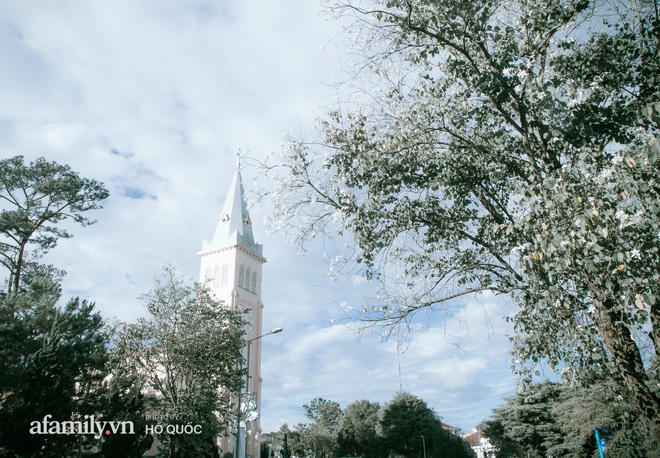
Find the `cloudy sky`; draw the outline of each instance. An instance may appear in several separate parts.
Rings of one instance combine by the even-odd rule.
[[[321,16],[319,6],[306,0],[114,0],[110,2],[75,0],[24,2],[0,0],[0,159],[22,154],[28,161],[40,157],[67,164],[83,176],[103,181],[111,192],[93,227],[72,229],[76,237],[60,242],[47,261],[68,272],[64,282],[65,296],[76,295],[93,300],[107,319],[131,320],[145,311],[137,297],[150,289],[163,264],[173,263],[186,276],[197,279],[202,238],[211,238],[235,167],[238,150],[259,158],[280,149],[285,132],[312,130],[315,118],[335,99],[328,82],[341,77],[340,62],[346,62],[340,24]],[[285,422],[292,426],[305,421],[302,405],[317,397],[339,402],[343,407],[358,398],[386,403],[401,387],[423,398],[448,423],[469,431],[514,391],[514,380],[508,371],[508,326],[500,317],[512,313],[505,300],[486,296],[465,302],[460,318],[445,322],[437,316],[397,355],[396,340],[381,340],[375,332],[356,336],[349,323],[330,324],[341,316],[339,303],[360,304],[362,299],[351,278],[330,281],[325,276],[328,266],[320,259],[328,247],[313,245],[305,256],[299,256],[282,234],[269,234],[262,221],[270,209],[252,208],[256,241],[263,243],[266,259],[263,282],[264,330],[282,326],[285,332],[263,338],[263,386],[262,425],[264,432],[275,431]],[[248,189],[255,171],[242,171]]]

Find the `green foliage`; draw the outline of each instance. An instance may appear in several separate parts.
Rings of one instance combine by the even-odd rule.
[[[310,403],[303,406],[305,410],[305,415],[313,422],[306,425],[301,425],[297,428],[302,440],[307,448],[311,450],[314,456],[318,458],[332,457],[336,455],[337,434],[338,430],[339,422],[342,416],[342,411],[339,404],[335,402],[320,398],[315,398]]]
[[[37,263],[41,256],[56,245],[58,239],[72,236],[62,225],[69,220],[85,226],[94,223],[83,213],[100,207],[98,203],[109,195],[101,183],[80,177],[67,166],[39,159],[26,166],[21,155],[0,161],[0,263],[9,271],[8,291],[0,295],[0,456],[70,456],[76,450],[96,444],[82,435],[30,434],[31,423],[50,415],[53,421],[81,421],[89,414],[98,419],[107,418],[108,387],[104,380],[106,374],[108,331],[92,303],[74,297],[61,307],[57,304],[61,297],[61,289],[56,280],[64,273],[53,267]]]
[[[41,421],[45,415],[52,415],[52,420],[59,421],[82,419],[84,415],[99,414],[105,390],[102,382],[105,374],[107,336],[102,318],[95,312],[93,303],[73,298],[61,310],[56,304],[60,297],[60,288],[45,277],[31,282],[25,290],[2,295],[0,305],[0,402],[0,456],[41,456],[56,457],[67,456],[82,444],[80,435],[33,435],[29,434],[31,421]]]
[[[491,419],[485,422],[484,433],[496,448],[498,457],[535,457],[558,456],[570,458],[592,458],[596,450],[594,427],[606,427],[614,430],[614,439],[608,442],[608,456],[627,457],[657,457],[659,448],[648,421],[638,415],[632,397],[625,398],[625,392],[612,383],[605,381],[595,381],[588,388],[548,382],[523,387],[518,394],[508,399],[506,404],[494,410]]]
[[[290,457],[297,456],[307,456],[310,450],[309,443],[309,439],[305,433],[306,425],[300,424],[295,427],[295,430],[285,432],[287,439],[287,448],[288,448]]]
[[[498,449],[516,449],[516,453],[510,456],[545,457],[549,455],[549,450],[563,443],[563,435],[561,429],[552,413],[552,406],[559,398],[561,386],[554,383],[547,382],[537,385],[532,385],[526,390],[509,399],[506,404],[493,412],[493,420],[486,423],[485,434]],[[566,450],[556,456],[566,456]],[[498,456],[506,456],[506,453],[497,453]],[[515,443],[519,447],[512,447],[510,443]]]
[[[271,456],[280,456],[284,458],[289,458],[292,456],[305,456],[304,448],[300,448],[295,445],[299,443],[299,433],[290,429],[288,424],[284,423],[277,432],[266,433],[261,436],[262,452],[262,457]]]
[[[338,403],[320,398],[315,398],[310,403],[303,406],[306,417],[313,421],[313,424],[318,428],[331,433],[335,432],[342,416],[342,411]]]
[[[287,434],[284,434],[282,449],[281,454],[282,452],[282,458],[291,458],[292,456],[291,450],[288,443],[288,438]]]
[[[390,402],[385,405],[380,414],[378,424],[379,434],[383,438],[385,447],[398,455],[407,457],[422,456],[423,446],[422,436],[429,439],[435,432],[435,424],[439,423],[439,420],[431,409],[420,399],[408,393],[403,392],[396,395]]]
[[[105,393],[102,411],[105,417],[117,421],[129,420],[133,422],[135,434],[129,435],[115,434],[105,437],[101,445],[102,456],[109,457],[123,457],[140,458],[150,447],[155,439],[150,435],[146,435],[146,426],[155,423],[144,418],[146,412],[154,411],[158,401],[152,396],[146,395],[140,391],[139,379],[131,374],[112,374],[114,375],[107,383],[107,389]]]
[[[523,447],[507,437],[507,433],[501,420],[493,418],[481,425],[482,430],[489,443],[495,448],[497,457],[504,458],[515,458],[523,456]]]
[[[535,363],[546,357],[553,368],[566,363],[565,376],[605,375],[625,386],[636,396],[644,415],[651,419],[658,416],[657,403],[657,375],[648,370],[657,364],[658,322],[656,301],[659,258],[657,239],[660,218],[656,178],[658,174],[658,145],[657,141],[649,147],[621,150],[607,161],[580,156],[581,166],[557,173],[537,188],[531,188],[528,197],[530,211],[523,222],[534,236],[520,251],[520,260],[529,279],[528,286],[519,298],[523,306],[515,319],[516,330],[515,352],[519,360],[529,360]]]
[[[262,435],[262,444],[265,442],[268,447],[272,450],[272,456],[277,456],[278,452],[281,457],[285,456],[289,458],[293,456],[309,456],[309,447],[305,444],[309,441],[300,432],[305,429],[305,425],[298,425],[293,432],[285,422],[277,432],[269,433]]]
[[[380,410],[378,425],[379,436],[387,453],[383,456],[395,455],[410,458],[424,457],[424,450],[428,458],[445,457],[449,458],[470,457],[474,456],[468,445],[458,437],[444,430],[441,426],[440,420],[424,401],[410,393],[400,392]]]
[[[169,419],[171,424],[184,424],[201,425],[203,433],[199,435],[161,435],[158,440],[167,447],[162,451],[172,457],[187,456],[214,456],[214,440],[233,420],[232,393],[237,393],[242,385],[240,370],[244,345],[244,316],[242,310],[231,310],[222,303],[215,300],[210,292],[200,284],[188,285],[178,276],[172,267],[165,267],[162,279],[156,279],[155,288],[143,297],[149,316],[138,319],[136,323],[123,324],[111,355],[113,372],[119,376],[132,378],[138,390],[154,393],[158,401],[154,411],[149,413]]]
[[[337,403],[317,398],[304,407],[315,423],[298,425],[295,432],[290,432],[286,424],[280,432],[290,439],[292,455],[319,457],[344,456],[370,458],[382,458],[390,456],[397,456],[409,458],[422,458],[425,444],[427,457],[467,458],[475,456],[468,445],[459,437],[449,433],[442,428],[440,420],[424,401],[408,393],[399,393],[389,403],[384,406],[364,400],[353,402],[342,412]]]
[[[654,437],[650,422],[644,417],[639,415],[633,396],[610,381],[596,380],[586,387],[562,385],[560,396],[552,407],[552,413],[564,434],[564,444],[549,450],[556,453],[563,448],[567,457],[573,456],[577,457],[586,456],[588,450],[596,450],[594,427],[607,427],[613,430],[614,436],[612,441],[608,441],[608,457],[629,458],[637,457],[655,458],[660,457],[660,443]]]
[[[290,139],[276,166],[264,164],[274,182],[272,227],[290,231],[301,246],[316,235],[351,235],[355,242],[354,258],[336,258],[374,283],[373,305],[361,313],[348,309],[351,316],[366,323],[396,327],[410,323],[419,309],[441,310],[450,315],[459,304],[453,300],[485,291],[508,295],[521,307],[514,319],[515,370],[529,381],[541,363],[564,372],[564,377],[603,376],[612,379],[634,397],[640,415],[652,422],[656,437],[660,439],[660,401],[655,373],[660,342],[659,280],[660,184],[658,105],[660,98],[660,19],[657,1],[616,3],[603,0],[473,1],[372,0],[358,3],[351,0],[330,5],[331,12],[351,18],[357,71],[343,84],[350,96],[318,121],[318,138]]]
[[[56,245],[59,238],[68,238],[72,235],[58,223],[68,220],[86,226],[95,222],[84,215],[87,211],[101,208],[99,202],[110,195],[102,183],[81,177],[66,165],[62,165],[40,158],[25,166],[23,156],[16,156],[12,158],[0,161],[0,200],[3,204],[0,220],[0,261],[10,272],[8,291],[17,291],[21,285],[23,273],[53,273],[53,268],[35,263],[41,256]],[[32,252],[28,252],[28,247],[33,247]]]
[[[345,456],[369,458],[377,458],[384,455],[381,445],[381,441],[377,435],[378,414],[381,408],[380,404],[371,402],[367,400],[360,400],[347,405],[343,412],[343,415],[339,424],[337,439],[338,448],[340,456]]]

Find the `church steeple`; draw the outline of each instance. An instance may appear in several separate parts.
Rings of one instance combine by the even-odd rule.
[[[257,337],[262,335],[262,316],[263,304],[261,300],[262,267],[266,260],[263,256],[263,246],[254,241],[252,224],[245,199],[239,163],[230,186],[212,240],[203,240],[203,249],[197,254],[200,258],[200,282],[209,287],[215,297],[232,309],[245,311],[246,327],[245,339],[251,342],[248,374],[245,390],[241,395],[246,397],[254,408],[254,418],[241,421],[240,430],[247,433],[247,441],[243,443],[249,456],[260,458],[260,421],[258,417],[261,405],[261,342]],[[233,448],[233,436],[229,435],[221,440],[221,447],[224,452],[232,452]],[[245,456],[245,449],[238,456]]]
[[[260,255],[263,255],[263,246],[255,242],[252,229],[252,224],[244,196],[244,190],[241,175],[238,166],[231,184],[213,237],[210,242],[203,240],[203,251],[213,248],[236,245],[241,245]]]

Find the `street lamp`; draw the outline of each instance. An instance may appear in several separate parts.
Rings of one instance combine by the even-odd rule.
[[[251,343],[268,335],[275,334],[282,332],[284,330],[280,327],[273,329],[267,333],[261,335],[247,341],[247,368],[248,370],[246,384],[246,389],[249,389],[250,369],[250,353]]]
[[[237,421],[235,441],[235,448],[234,458],[245,458],[245,456],[240,456],[239,453],[244,450],[241,446],[241,434],[240,430],[241,418],[241,399],[243,384],[242,382],[240,391],[239,389],[237,416]],[[247,379],[245,384],[246,394],[249,393],[250,367],[250,355],[251,343],[266,336],[279,333],[283,331],[283,328],[277,327],[266,333],[248,340],[246,341],[247,347],[247,356],[246,360],[247,368]],[[244,436],[242,440],[246,441],[246,436]],[[243,368],[241,365],[241,373]],[[247,426],[246,428],[246,435],[247,433]]]

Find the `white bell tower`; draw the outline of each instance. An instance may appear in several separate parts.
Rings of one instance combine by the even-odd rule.
[[[266,260],[263,256],[263,246],[254,241],[252,226],[245,199],[240,171],[238,167],[231,184],[213,237],[210,242],[204,239],[202,250],[197,254],[201,258],[200,281],[208,286],[219,300],[224,301],[230,308],[241,308],[247,310],[248,328],[246,337],[248,341],[262,335],[262,314],[263,304],[261,300],[262,267]],[[247,440],[245,444],[245,455],[260,458],[260,436],[261,432],[259,419],[261,403],[261,343],[259,338],[249,344],[249,380],[241,398],[242,409],[252,409],[251,413],[241,425],[247,432]],[[222,452],[234,452],[234,440],[232,436],[221,440]],[[239,456],[244,453],[240,449]]]

